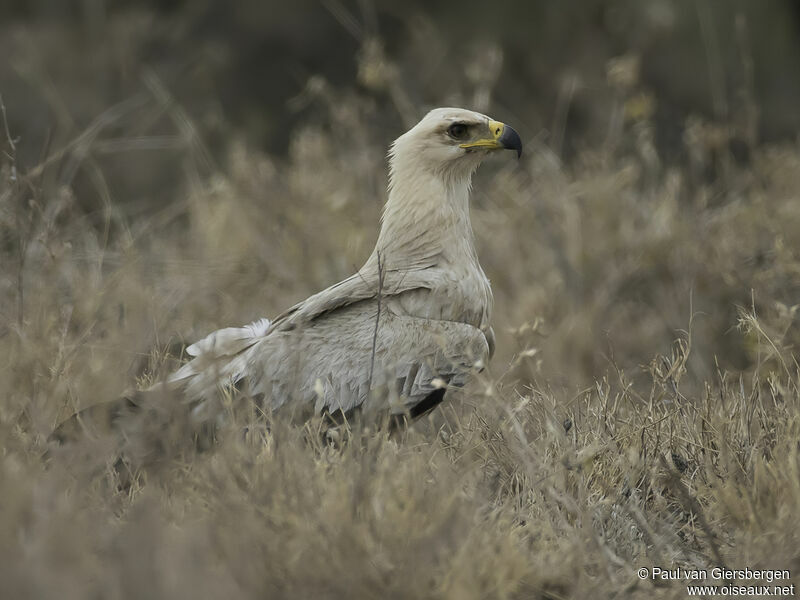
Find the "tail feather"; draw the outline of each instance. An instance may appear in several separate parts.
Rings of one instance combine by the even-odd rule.
[[[62,444],[79,441],[87,436],[100,436],[116,430],[119,423],[128,415],[134,414],[138,409],[138,405],[135,400],[135,393],[126,393],[121,397],[114,400],[97,404],[80,410],[59,424],[50,436],[49,440]]]
[[[180,392],[173,386],[163,384],[147,390],[130,392],[117,399],[81,410],[59,425],[49,438],[57,446],[78,448],[94,441],[106,440],[114,449],[111,453],[119,464],[125,464],[129,470],[152,466],[185,454],[209,448],[213,444],[217,431],[217,424],[212,422],[198,422],[187,403],[175,401],[175,395]]]
[[[193,358],[162,381],[145,390],[129,390],[119,398],[92,406],[77,412],[57,427],[50,437],[52,441],[62,444],[107,434],[120,434],[128,442],[152,437],[153,433],[176,427],[190,428],[195,435],[198,431],[216,427],[215,418],[219,412],[217,393],[221,386],[235,383],[244,376],[247,363],[243,353],[268,334],[271,324],[268,319],[260,319],[244,326],[227,328],[216,331],[188,347],[186,352]]]
[[[242,375],[241,371],[242,366],[235,358],[262,339],[268,332],[271,324],[268,319],[264,318],[242,327],[231,327],[215,331],[187,348],[187,353],[193,358],[168,377],[168,382],[186,381],[190,398],[195,388],[216,388],[212,381],[221,382],[229,379],[234,384]],[[191,379],[201,379],[197,382],[192,382]]]

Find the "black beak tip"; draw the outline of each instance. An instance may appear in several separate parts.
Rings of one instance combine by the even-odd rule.
[[[518,159],[521,157],[522,151],[522,144],[520,136],[513,128],[508,125],[505,125],[504,129],[499,141],[503,146],[504,148],[509,149],[516,150]]]

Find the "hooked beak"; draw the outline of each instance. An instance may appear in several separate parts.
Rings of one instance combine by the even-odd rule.
[[[511,127],[501,122],[490,120],[488,124],[491,137],[481,139],[461,144],[459,146],[466,149],[475,148],[481,148],[489,150],[502,149],[507,149],[516,150],[518,158],[522,155],[522,143],[519,134]]]

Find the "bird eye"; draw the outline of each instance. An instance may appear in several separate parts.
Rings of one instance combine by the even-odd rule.
[[[462,123],[453,123],[448,129],[448,134],[452,137],[456,139],[460,139],[464,138],[467,132],[467,126]]]

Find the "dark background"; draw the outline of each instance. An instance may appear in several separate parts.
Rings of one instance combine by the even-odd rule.
[[[5,218],[4,249],[12,258],[26,236],[62,235],[77,266],[89,238],[108,255],[135,246],[146,258],[153,287],[177,281],[175,274],[157,281],[161,261],[186,260],[207,274],[209,261],[248,261],[250,276],[218,280],[193,278],[180,293],[196,292],[201,317],[180,305],[171,334],[202,336],[211,328],[274,313],[351,273],[370,252],[385,187],[385,153],[390,142],[431,108],[446,105],[470,107],[513,124],[523,137],[527,151],[510,176],[498,160],[479,172],[473,203],[481,259],[495,289],[500,347],[508,354],[518,350],[507,331],[542,318],[546,339],[521,340],[519,346],[544,344],[544,373],[568,382],[590,381],[608,369],[608,353],[633,370],[664,350],[698,311],[697,341],[707,356],[695,359],[697,383],[714,374],[714,361],[737,371],[758,361],[753,348],[735,329],[741,306],[788,315],[800,289],[795,269],[794,167],[800,122],[800,4],[793,1],[584,0],[516,2],[393,2],[364,0],[108,2],[6,2],[0,5],[0,88],[16,149],[15,164],[42,205],[60,216],[17,235],[17,221],[32,218],[27,195],[18,197],[19,216]],[[14,275],[9,271],[8,295],[18,297]],[[148,248],[149,242],[176,244],[170,250]],[[220,288],[230,291],[224,303],[213,295]],[[213,195],[206,205],[192,198]]]
[[[514,118],[530,137],[545,129],[548,141],[562,143],[567,156],[583,145],[603,142],[614,91],[607,78],[608,59],[628,54],[641,60],[639,88],[653,96],[658,145],[671,160],[682,160],[681,129],[690,114],[737,127],[736,136],[765,142],[795,137],[800,123],[800,3],[792,1],[584,0],[479,3],[475,2],[257,1],[223,2],[197,0],[192,2],[25,1],[6,1],[0,7],[0,82],[13,130],[26,132],[20,148],[22,165],[36,163],[46,136],[67,136],[65,129],[85,127],[102,111],[142,90],[142,69],[152,70],[201,128],[204,139],[214,148],[234,130],[270,152],[285,152],[294,127],[315,115],[315,96],[308,93],[309,80],[325,82],[334,92],[359,94],[383,109],[376,112],[386,131],[397,131],[399,115],[392,109],[387,80],[397,78],[412,107],[433,106],[447,99],[470,104],[469,91],[480,78],[497,78],[492,108]],[[370,78],[362,72],[366,62],[383,59],[396,73]],[[757,131],[746,132],[751,105],[758,106]],[[565,118],[564,140],[555,140],[553,130]],[[571,97],[567,116],[558,113],[566,93]]]
[[[0,598],[257,598],[686,599],[686,581],[641,581],[635,574],[642,567],[772,569],[800,572],[800,402],[797,349],[800,345],[800,14],[797,1],[613,0],[526,2],[237,1],[135,2],[0,0],[0,87],[9,129],[0,135]],[[60,450],[47,442],[56,425],[79,410],[148,386],[173,367],[182,346],[221,328],[270,317],[355,272],[374,247],[386,186],[388,145],[433,106],[471,107],[515,126],[525,143],[521,160],[508,152],[489,157],[475,175],[470,214],[481,264],[492,283],[497,351],[486,371],[395,440],[361,426],[336,447],[325,442],[316,420],[301,428],[255,413],[250,402],[227,417],[212,448],[199,443],[191,404],[159,399],[118,436],[87,428],[84,441]]]

